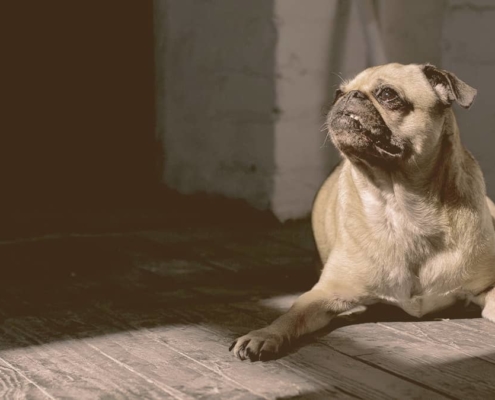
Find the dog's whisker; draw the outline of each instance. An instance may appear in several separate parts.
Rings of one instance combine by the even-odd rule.
[[[335,72],[331,72],[331,74],[336,76],[341,80],[341,84],[345,84],[346,80],[340,75],[340,73]]]

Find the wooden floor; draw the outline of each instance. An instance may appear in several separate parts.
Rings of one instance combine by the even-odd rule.
[[[418,322],[395,309],[379,307],[354,321],[336,321],[328,329],[300,343],[281,359],[264,363],[236,360],[227,348],[237,336],[266,324],[288,307],[297,294],[309,288],[315,281],[310,226],[304,222],[286,225],[247,229],[209,226],[107,234],[68,234],[0,241],[0,260],[4,277],[0,285],[0,398],[11,399],[276,399],[495,399],[495,326],[481,319],[477,309],[454,309]]]

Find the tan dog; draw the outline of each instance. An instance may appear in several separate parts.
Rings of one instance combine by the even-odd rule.
[[[265,328],[253,331],[234,342],[231,348],[239,358],[263,359],[275,356],[294,339],[324,327],[333,317],[365,310],[366,306],[378,302],[394,303],[416,318],[449,306],[458,300],[470,301],[482,306],[482,316],[495,322],[495,232],[492,217],[495,207],[485,195],[485,185],[479,165],[461,143],[458,127],[450,105],[455,101],[466,109],[472,104],[477,91],[452,74],[429,65],[411,65],[389,64],[365,70],[351,81],[341,85],[327,120],[329,135],[344,158],[321,188],[315,200],[312,217],[314,236],[324,266],[318,284],[298,299],[289,311]]]

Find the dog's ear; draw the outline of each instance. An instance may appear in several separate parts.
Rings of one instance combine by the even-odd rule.
[[[430,64],[426,64],[422,66],[422,68],[425,75],[434,90],[437,94],[444,105],[449,106],[455,101],[461,106],[468,109],[472,104],[477,94],[477,90],[468,85],[453,74],[445,70],[440,69]]]

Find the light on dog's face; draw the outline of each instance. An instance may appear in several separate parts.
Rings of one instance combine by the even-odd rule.
[[[337,147],[347,156],[366,160],[370,162],[384,160],[390,161],[402,158],[407,154],[407,142],[394,135],[375,106],[368,93],[358,90],[351,90],[340,94],[328,118],[328,124],[332,139]],[[377,97],[384,103],[396,107],[402,106],[402,101],[395,91],[388,87],[377,89]]]
[[[397,166],[412,157],[417,157],[434,146],[440,137],[443,113],[438,107],[438,99],[419,65],[409,65],[389,64],[383,66],[367,69],[337,91],[333,107],[328,115],[327,122],[332,140],[338,149],[351,160],[361,160],[373,165],[392,167]]]

